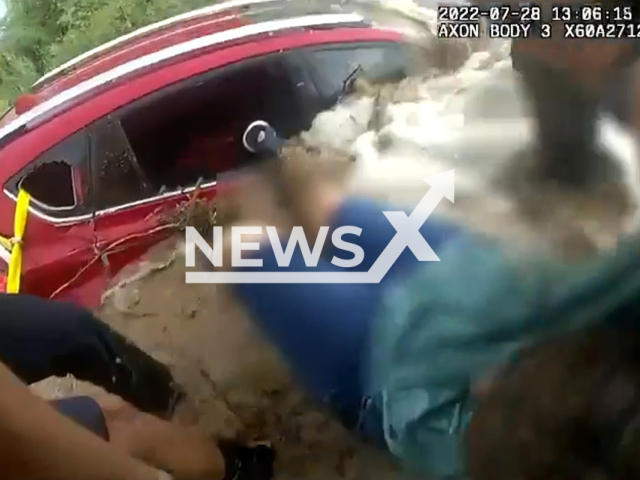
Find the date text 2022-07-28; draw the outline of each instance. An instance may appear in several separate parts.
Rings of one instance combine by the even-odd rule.
[[[437,11],[437,34],[439,38],[458,38],[462,39],[485,38],[513,39],[534,37],[547,38],[557,37],[579,39],[611,39],[640,38],[640,24],[633,21],[632,6],[574,5],[555,5],[545,11],[537,4],[492,4],[487,6],[469,5],[440,5]]]

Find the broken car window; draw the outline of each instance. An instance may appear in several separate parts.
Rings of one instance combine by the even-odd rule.
[[[62,141],[43,153],[10,181],[9,188],[14,194],[18,193],[19,188],[23,188],[31,194],[34,203],[50,215],[63,218],[84,212],[89,185],[88,170],[88,163],[89,153],[86,132],[81,130]]]
[[[22,180],[21,187],[29,193],[30,193],[34,200],[49,209],[73,209],[76,205],[76,197],[74,189],[73,169],[70,165],[61,161],[56,161],[49,163],[44,163],[39,165]]]

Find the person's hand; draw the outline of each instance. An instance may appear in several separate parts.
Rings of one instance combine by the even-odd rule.
[[[26,480],[38,480],[44,478],[55,480],[159,480],[157,470],[119,451],[97,436],[62,415],[41,399],[37,397],[0,362],[0,389],[3,393],[0,397],[0,458],[2,458],[2,478],[18,478]]]
[[[111,395],[103,395],[94,397],[101,407],[109,433],[109,441],[114,448],[157,468],[165,469],[176,480],[222,480],[224,473],[224,461],[215,440],[196,427],[183,427],[164,421],[138,410],[117,396]],[[159,473],[160,476],[166,478],[166,473]]]

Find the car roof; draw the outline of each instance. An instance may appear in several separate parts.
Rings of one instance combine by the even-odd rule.
[[[268,3],[274,3],[274,0],[233,0],[191,11],[148,25],[109,41],[77,56],[47,73],[36,81],[32,86],[38,89],[65,74],[72,68],[84,67],[90,61],[98,63],[106,57],[110,56],[116,48],[125,49],[138,45],[142,46],[159,37],[169,35],[177,30],[205,24],[211,22],[219,24],[214,27],[218,31],[228,25],[224,22],[225,18],[234,16],[252,6]]]
[[[33,92],[28,95],[28,109],[23,112],[10,111],[0,122],[0,145],[29,124],[51,116],[62,109],[67,108],[94,91],[147,69],[178,61],[182,58],[207,51],[292,31],[350,26],[371,27],[362,17],[355,13],[334,13],[328,2],[309,0],[294,2],[287,0],[232,0],[223,3],[186,13],[145,27],[111,41],[79,56],[45,75],[34,84]]]
[[[327,2],[279,0],[231,0],[225,2],[188,12],[144,27],[110,41],[78,56],[48,73],[35,82],[32,88],[37,103],[92,77],[137,58],[194,39],[251,25],[264,24],[307,16],[328,15],[336,13]],[[254,36],[249,28],[245,37],[236,39],[240,41]],[[326,26],[331,25],[331,16],[326,16]],[[350,22],[363,22],[363,19],[354,17]],[[336,24],[345,23],[336,16]],[[271,33],[265,29],[264,33]]]

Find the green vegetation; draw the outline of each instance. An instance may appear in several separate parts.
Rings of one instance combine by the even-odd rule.
[[[0,108],[10,104],[20,93],[28,90],[35,80],[48,71],[89,49],[147,24],[184,12],[212,4],[216,0],[7,0],[7,13],[0,23],[1,32],[0,39]]]

